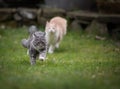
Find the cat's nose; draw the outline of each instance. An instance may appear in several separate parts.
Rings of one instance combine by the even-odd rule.
[[[53,34],[55,32],[52,28],[51,31]]]

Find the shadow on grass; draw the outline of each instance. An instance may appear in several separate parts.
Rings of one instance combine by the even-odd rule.
[[[24,60],[20,61],[20,65],[31,66],[30,59],[26,59],[28,60]],[[37,58],[39,57],[37,57],[36,62],[35,66],[36,65],[43,65],[45,63]]]
[[[20,60],[20,64],[25,65],[30,65],[30,61],[28,60],[22,60],[21,62]]]

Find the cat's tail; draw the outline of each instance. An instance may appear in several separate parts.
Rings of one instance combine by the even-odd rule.
[[[26,48],[29,48],[29,45],[27,44],[29,44],[27,39],[23,39],[21,42],[22,46]]]
[[[31,35],[37,31],[38,31],[38,29],[35,25],[31,25],[28,30],[29,34]]]

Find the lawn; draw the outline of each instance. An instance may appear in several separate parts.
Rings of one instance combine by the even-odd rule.
[[[38,60],[37,61],[36,65],[32,66],[31,66],[29,61],[29,57],[26,53],[27,49],[23,48],[21,44],[21,39],[28,37],[28,34],[26,28],[21,28],[17,29],[5,29],[4,30],[0,29],[0,88],[3,89],[120,89],[120,49],[116,48],[115,44],[114,46],[114,41],[110,40],[100,41],[102,40],[95,40],[93,36],[88,35],[81,31],[82,32],[76,32],[68,31],[67,35],[64,38],[61,44],[59,49],[55,50],[55,54],[47,54],[47,60],[43,62]]]

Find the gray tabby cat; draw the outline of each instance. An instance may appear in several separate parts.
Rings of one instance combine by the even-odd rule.
[[[23,39],[22,41],[22,45],[26,48],[28,48],[29,55],[30,57],[30,61],[31,65],[34,65],[36,62],[36,57],[39,56],[39,59],[43,61],[45,60],[47,51],[47,45],[45,37],[45,32],[37,31],[37,30],[36,26],[32,26],[34,25],[30,26],[29,31],[30,35],[28,39]]]

